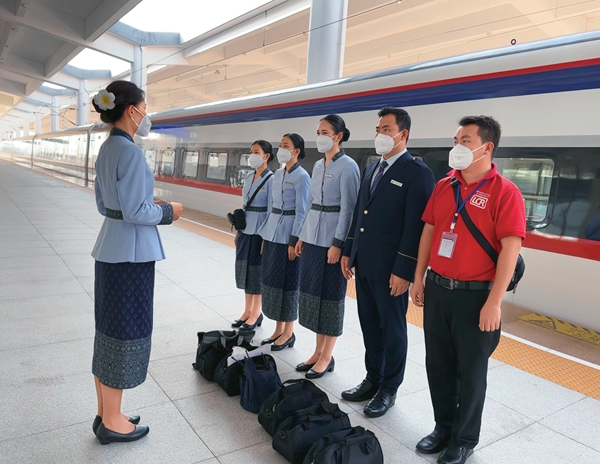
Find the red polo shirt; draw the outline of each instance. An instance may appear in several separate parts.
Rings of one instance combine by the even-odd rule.
[[[457,209],[455,192],[450,182],[453,176],[460,181],[460,189],[463,200],[480,184],[481,180],[468,185],[463,178],[460,170],[451,170],[446,177],[438,182],[422,217],[423,221],[434,226],[429,264],[434,271],[446,277],[466,281],[493,281],[495,277],[495,266],[493,262],[469,231],[460,214],[454,231],[457,236],[452,258],[443,257],[438,254],[443,232],[450,232],[450,226]],[[510,236],[526,237],[525,203],[522,194],[516,185],[497,172],[496,164],[493,163],[491,172],[486,176],[487,182],[470,198],[465,207],[473,222],[497,251],[501,251],[501,239]]]

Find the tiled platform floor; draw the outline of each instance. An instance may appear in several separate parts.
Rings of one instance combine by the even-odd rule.
[[[271,447],[269,437],[260,427],[254,415],[240,408],[237,398],[229,398],[216,384],[206,382],[192,368],[198,330],[228,327],[228,322],[241,314],[244,294],[235,288],[233,276],[234,249],[175,226],[161,227],[168,259],[157,264],[153,350],[147,383],[124,394],[124,411],[138,413],[151,429],[149,436],[135,443],[101,446],[90,431],[96,408],[91,366],[93,331],[93,260],[89,255],[102,219],[96,211],[92,193],[0,160],[0,463],[147,463],[264,464],[285,462]],[[600,462],[600,402],[492,359],[481,441],[470,464],[561,463],[596,464]],[[360,412],[364,404],[346,403],[339,399],[341,391],[358,383],[364,377],[362,340],[354,300],[348,298],[345,332],[335,348],[336,370],[316,382],[350,414],[351,422],[373,430],[382,442],[386,463],[435,463],[435,457],[421,455],[414,450],[415,443],[432,429],[433,422],[425,371],[422,329],[410,325],[407,374],[395,407],[383,418],[369,420]],[[297,377],[292,367],[311,353],[315,336],[298,326],[296,347],[277,355],[282,379]],[[256,334],[259,339],[269,336],[273,325],[269,322]]]

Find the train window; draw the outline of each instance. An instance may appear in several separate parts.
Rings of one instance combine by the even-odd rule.
[[[494,160],[498,167],[498,171],[518,186],[522,193],[525,201],[526,209],[527,222],[541,222],[546,218],[551,185],[554,168],[554,163],[552,159],[498,158]]]
[[[209,179],[222,180],[226,179],[228,152],[222,152],[218,153],[216,152],[209,152],[208,155],[208,159],[206,177]]]
[[[173,176],[174,170],[174,161],[175,151],[172,149],[166,149],[161,151],[161,158],[158,167],[158,175],[165,176]]]
[[[191,178],[196,178],[198,169],[199,153],[197,150],[184,150],[183,155],[184,173],[184,177]]]
[[[144,153],[145,159],[148,165],[152,172],[156,171],[155,170],[155,163],[156,151],[154,150],[144,150]]]

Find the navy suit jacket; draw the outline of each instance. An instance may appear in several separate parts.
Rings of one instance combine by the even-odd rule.
[[[429,167],[419,159],[413,158],[408,152],[392,164],[380,180],[372,194],[370,192],[372,178],[379,164],[379,160],[370,164],[363,173],[358,197],[349,234],[343,248],[343,255],[350,257],[351,267],[358,267],[361,275],[367,278],[388,282],[392,274],[409,281],[413,282],[417,262],[418,248],[424,224],[421,218],[435,185],[434,175]]]

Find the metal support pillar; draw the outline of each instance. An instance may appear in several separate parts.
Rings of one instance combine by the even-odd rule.
[[[36,136],[42,133],[42,115],[38,113],[38,114],[35,115],[34,132]]]
[[[52,110],[51,115],[51,131],[53,132],[58,131],[60,127],[60,123],[59,119],[60,115],[59,111],[59,107],[57,103],[57,98],[54,94],[51,98],[52,98],[51,106]]]
[[[30,122],[31,121],[27,120],[24,125],[23,128],[23,136],[29,136],[30,128]]]
[[[77,93],[77,103],[76,120],[77,126],[81,126],[89,124],[90,120],[89,96],[85,86],[85,80],[80,78],[79,83],[79,89]]]
[[[144,47],[137,45],[134,48],[134,60],[131,64],[131,75],[130,80],[145,92],[147,87],[147,68]]]
[[[348,0],[312,0],[310,18],[306,84],[310,84],[323,82],[341,77],[343,72],[343,64],[346,30],[346,22],[348,6]]]

